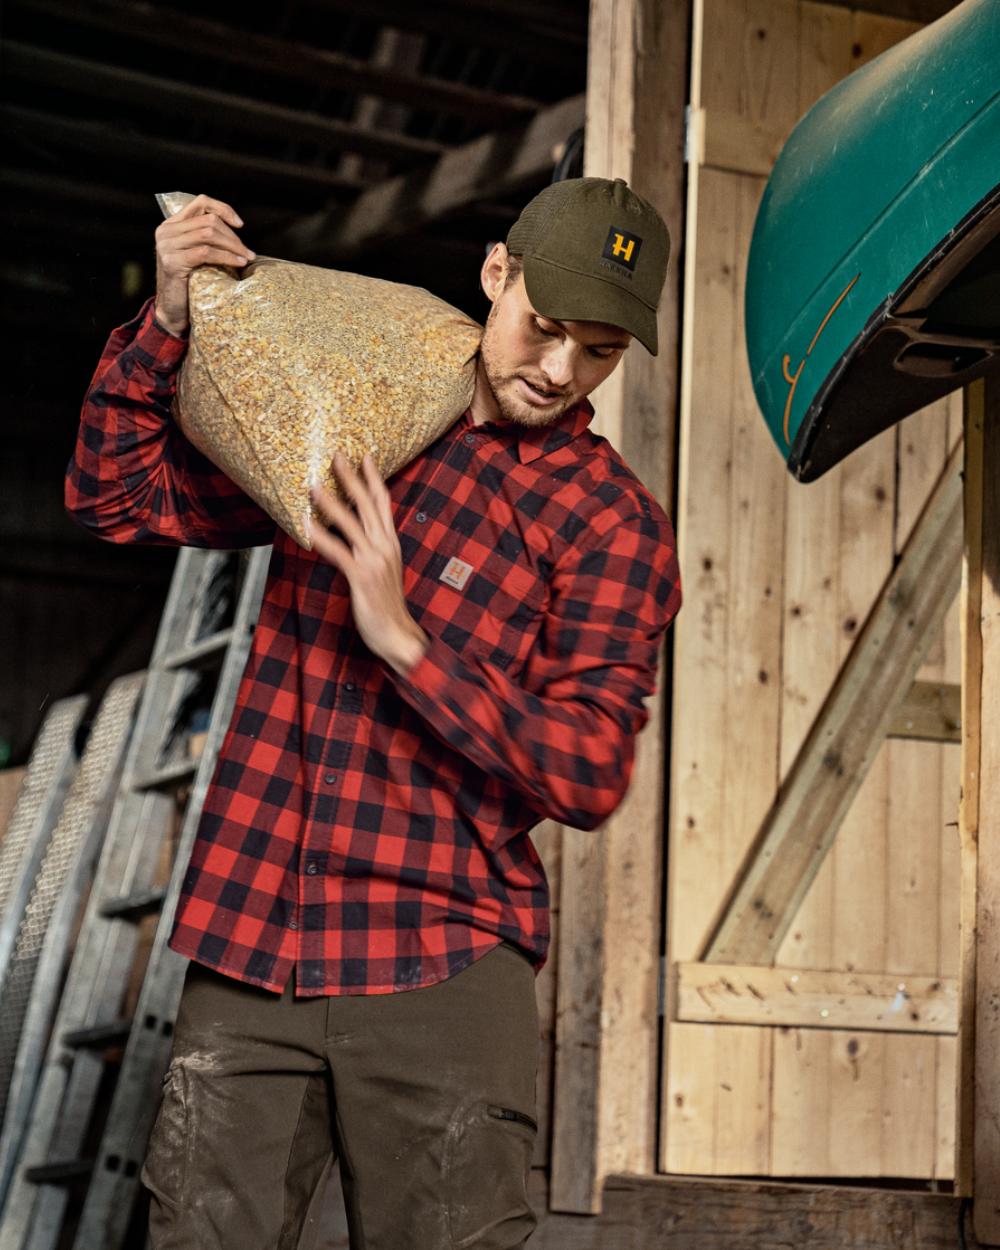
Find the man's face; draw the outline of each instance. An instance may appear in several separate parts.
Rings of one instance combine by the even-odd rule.
[[[481,346],[481,365],[501,417],[525,426],[543,426],[555,420],[607,378],[619,362],[633,336],[617,327],[594,321],[554,321],[537,313],[528,299],[522,275],[504,285],[503,276],[507,251],[499,244],[483,267],[483,287],[494,302],[487,320]]]

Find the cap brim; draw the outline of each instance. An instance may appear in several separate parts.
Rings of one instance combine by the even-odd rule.
[[[523,278],[528,299],[537,312],[554,320],[595,321],[616,326],[629,332],[654,356],[658,354],[657,314],[639,299],[612,283],[554,265],[536,256],[525,256],[523,262]]]

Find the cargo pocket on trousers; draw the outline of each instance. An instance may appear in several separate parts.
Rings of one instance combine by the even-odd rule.
[[[182,1066],[172,1062],[163,1079],[161,1102],[150,1138],[141,1175],[142,1183],[160,1200],[175,1208],[182,1205],[188,1179],[188,1161],[190,1149],[190,1101],[187,1095],[187,1084]]]
[[[522,1245],[538,1222],[528,1200],[527,1185],[538,1127],[533,1119],[521,1111],[489,1102],[479,1102],[461,1109],[452,1120],[445,1163],[445,1177],[451,1250],[511,1250]]]

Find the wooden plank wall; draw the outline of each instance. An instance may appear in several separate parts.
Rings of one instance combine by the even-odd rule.
[[[686,599],[676,632],[667,908],[670,962],[696,960],[759,825],[961,431],[959,401],[937,405],[888,432],[815,484],[801,487],[789,477],[755,406],[743,341],[743,280],[754,216],[773,156],[798,117],[833,83],[915,29],[911,23],[804,0],[705,0],[696,7],[692,96],[699,167],[689,200],[678,524]],[[955,1038],[928,1035],[672,1022],[664,1046],[661,1168],[667,1172],[740,1175],[949,1177],[953,1175]],[[886,742],[779,954],[778,966],[893,974],[956,976],[958,969],[958,747],[911,741]],[[958,605],[919,677],[959,680]]]
[[[551,1189],[550,1204],[556,1211],[598,1211],[603,1177],[612,1172],[652,1173],[656,1165],[657,1079],[659,1034],[658,993],[662,915],[665,681],[649,703],[650,722],[639,738],[630,790],[622,805],[598,831],[563,831],[561,935],[557,981]],[[595,393],[595,430],[609,439],[669,512],[672,502],[679,368],[680,260],[684,207],[684,115],[690,35],[687,0],[593,0],[590,11],[585,174],[622,179],[654,204],[666,221],[674,246],[658,315],[659,353],[653,358],[635,343],[618,371]]]

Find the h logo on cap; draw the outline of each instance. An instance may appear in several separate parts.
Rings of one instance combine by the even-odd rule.
[[[638,256],[642,243],[642,239],[628,231],[612,226],[609,231],[603,251],[602,256],[630,271],[634,271]]]

